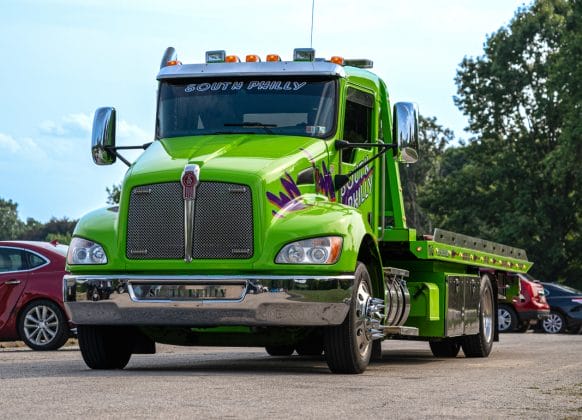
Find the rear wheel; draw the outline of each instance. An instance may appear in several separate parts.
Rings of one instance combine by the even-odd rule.
[[[560,313],[555,311],[551,311],[548,317],[542,321],[542,330],[547,333],[553,334],[565,332],[566,328],[566,323],[564,317]]]
[[[466,357],[486,357],[490,354],[493,345],[494,327],[494,305],[492,284],[489,275],[485,274],[481,277],[480,286],[479,321],[479,333],[474,335],[469,335],[464,337],[461,346]]]
[[[498,326],[499,332],[510,332],[515,330],[518,324],[518,320],[517,315],[515,311],[511,306],[504,304],[500,304],[498,310]]]
[[[460,350],[461,346],[459,342],[454,339],[449,338],[437,341],[429,341],[430,348],[432,352],[435,357],[446,358],[453,358],[457,356]]]
[[[131,344],[132,331],[127,328],[120,327],[80,325],[77,330],[80,350],[83,358],[88,367],[92,369],[122,369],[126,366],[130,359],[132,354],[132,342]]]
[[[355,273],[354,293],[352,297],[348,314],[342,325],[326,328],[324,339],[324,344],[327,363],[331,371],[335,373],[347,373],[351,374],[362,373],[369,364],[372,351],[372,342],[371,335],[368,330],[367,313],[368,302],[371,297],[371,283],[370,276],[364,263],[358,262]]]
[[[294,351],[294,347],[289,345],[290,346],[284,345],[281,345],[277,346],[266,346],[265,349],[268,354],[272,356],[288,356],[292,355]]]

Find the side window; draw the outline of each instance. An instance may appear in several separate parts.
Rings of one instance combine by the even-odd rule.
[[[35,254],[28,252],[27,253],[29,264],[29,269],[32,269],[40,266],[45,264],[46,260]]]
[[[0,248],[0,273],[5,272],[9,272],[26,270],[27,268],[24,254],[21,250],[12,248]]]
[[[374,98],[371,94],[352,88],[348,88],[346,101],[344,125],[344,140],[356,143],[370,143],[372,135],[372,119],[374,104]],[[353,161],[353,150],[345,150],[342,155],[342,160],[348,162]]]

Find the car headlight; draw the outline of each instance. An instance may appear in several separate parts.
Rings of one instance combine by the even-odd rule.
[[[106,264],[108,261],[104,250],[100,244],[81,238],[75,237],[72,240],[68,250],[67,259],[67,263],[71,265],[84,264]]]
[[[343,241],[341,237],[335,236],[329,236],[309,239],[293,242],[286,245],[280,250],[276,258],[275,262],[285,264],[334,264],[338,260],[341,253],[342,245]]]

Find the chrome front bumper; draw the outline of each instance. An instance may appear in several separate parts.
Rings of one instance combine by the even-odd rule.
[[[123,275],[66,275],[63,280],[65,305],[73,322],[78,325],[188,326],[203,327],[232,325],[245,326],[321,326],[341,324],[348,313],[354,280],[354,275],[324,276],[291,276],[235,275],[231,276]]]

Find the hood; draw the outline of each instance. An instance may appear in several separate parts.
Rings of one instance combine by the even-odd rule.
[[[185,137],[165,139],[153,142],[149,147],[132,166],[130,175],[133,179],[144,177],[150,178],[154,173],[160,181],[166,179],[175,179],[180,176],[186,164],[198,164],[201,171],[201,179],[219,179],[224,176],[239,173],[252,174],[265,179],[271,178],[270,174],[278,177],[285,170],[299,161],[307,159],[311,156],[317,156],[326,151],[326,142],[322,139],[294,136],[278,136],[255,134],[243,134],[239,135],[220,135]]]

